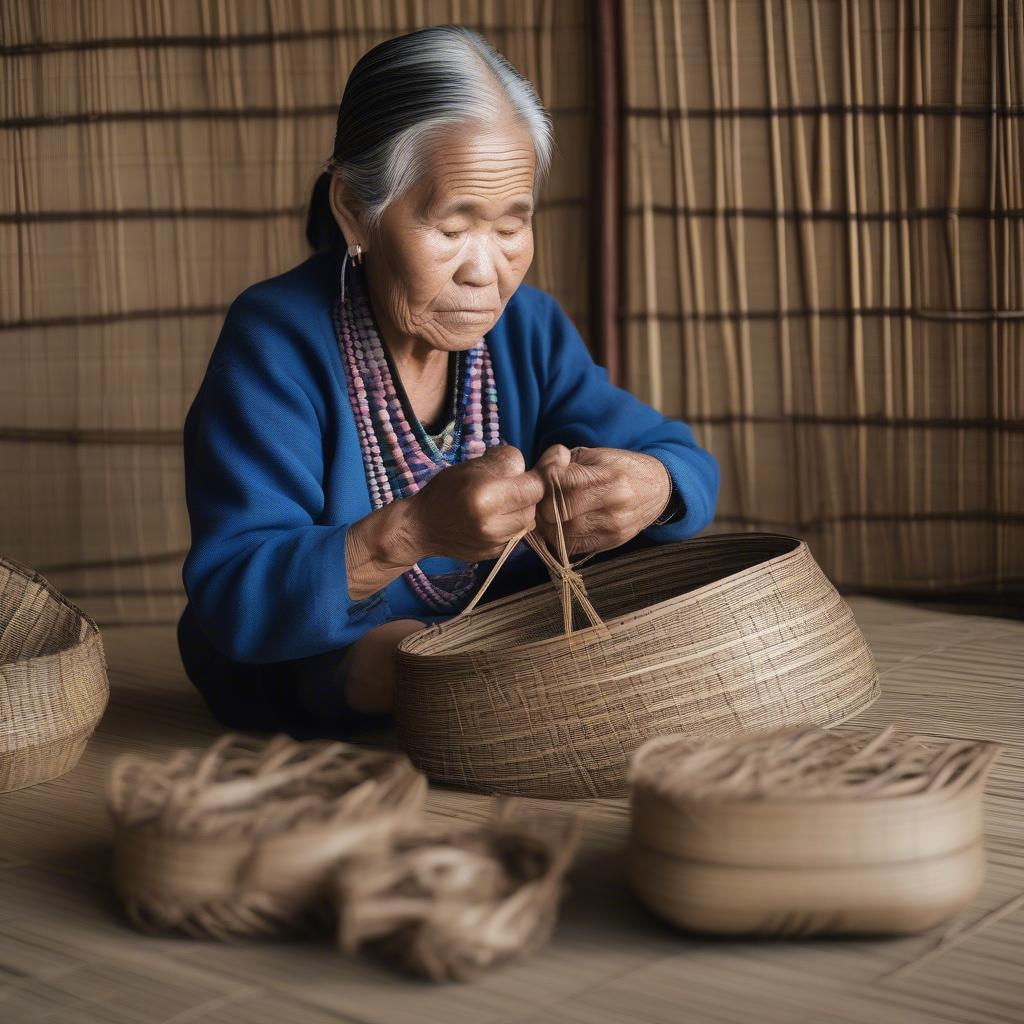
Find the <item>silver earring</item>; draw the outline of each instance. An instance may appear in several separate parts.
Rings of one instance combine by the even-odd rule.
[[[362,264],[362,247],[358,242],[348,246],[343,258],[341,270],[341,301],[344,302],[345,288],[345,277],[346,263],[351,255],[353,266],[358,266]]]
[[[349,257],[348,253],[346,250],[341,264],[340,279],[341,301],[344,304],[345,292],[346,265]]]

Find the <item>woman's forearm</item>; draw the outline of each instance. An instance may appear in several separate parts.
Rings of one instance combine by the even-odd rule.
[[[348,531],[346,541],[346,565],[348,595],[354,601],[361,600],[375,593],[428,554],[416,515],[415,496],[386,504],[353,524]]]

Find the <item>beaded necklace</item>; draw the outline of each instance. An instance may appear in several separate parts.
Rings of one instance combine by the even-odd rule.
[[[445,467],[481,455],[486,448],[500,444],[497,394],[489,352],[484,337],[456,363],[455,422],[452,432],[445,432],[439,448],[410,408],[407,417],[399,377],[382,342],[374,320],[363,268],[343,260],[344,288],[332,307],[333,321],[347,377],[349,396],[355,416],[373,509],[416,493],[428,480]],[[403,573],[415,593],[430,607],[444,613],[457,611],[477,584],[479,563],[473,562],[451,573],[430,577],[416,564]]]

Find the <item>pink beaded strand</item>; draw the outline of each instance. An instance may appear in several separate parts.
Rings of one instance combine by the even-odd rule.
[[[439,457],[424,447],[405,415],[372,314],[362,271],[354,267],[344,287],[344,300],[339,296],[331,312],[346,374],[372,504],[375,509],[415,493],[434,475],[449,464],[480,456],[487,447],[500,444],[500,425],[493,369],[485,338],[466,353],[466,363],[459,393],[461,398],[451,458]],[[470,563],[456,573],[446,574],[443,587],[416,564],[404,573],[412,589],[424,603],[443,612],[455,612],[477,584],[478,563]],[[389,475],[384,451],[394,469]]]

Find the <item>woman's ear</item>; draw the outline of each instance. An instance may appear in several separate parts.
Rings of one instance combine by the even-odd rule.
[[[331,211],[348,245],[359,243],[365,251],[367,247],[367,238],[350,197],[345,183],[339,175],[333,175],[330,183],[329,194]]]

